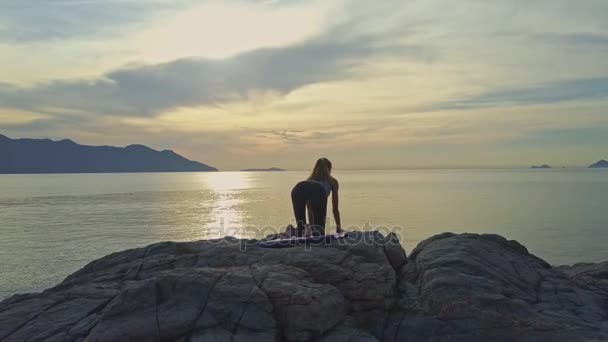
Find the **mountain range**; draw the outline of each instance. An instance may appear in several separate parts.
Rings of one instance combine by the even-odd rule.
[[[124,147],[80,145],[69,139],[55,141],[48,139],[12,139],[0,134],[0,174],[45,173],[110,173],[133,172],[187,172],[218,171],[214,167],[195,161],[189,160],[170,150],[157,151],[143,145],[131,145]]]

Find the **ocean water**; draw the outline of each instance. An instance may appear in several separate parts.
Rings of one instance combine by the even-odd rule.
[[[306,172],[288,172],[247,172],[47,175],[0,175],[0,299],[16,293],[39,291],[54,285],[89,262],[110,253],[166,240],[187,241],[230,235],[255,239],[280,230],[292,221],[290,191],[293,185],[307,176]],[[343,224],[348,229],[377,229],[397,232],[408,253],[418,242],[434,234],[447,231],[496,233],[521,242],[533,253],[553,264],[567,264],[608,260],[608,170],[560,169],[556,170],[423,170],[401,171],[336,171],[335,175],[341,183],[340,202]]]

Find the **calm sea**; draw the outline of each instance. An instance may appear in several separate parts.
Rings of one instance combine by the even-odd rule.
[[[260,237],[283,228],[292,221],[290,194],[291,187],[306,176],[306,172],[220,172],[210,173],[39,175],[0,175],[0,299],[15,293],[38,291],[53,285],[91,261],[110,253],[166,240],[185,241],[230,235],[242,237]],[[408,253],[419,241],[443,231],[496,233],[521,242],[533,253],[554,264],[608,260],[608,170],[427,170],[405,171],[335,171],[341,186],[340,203],[344,226],[397,231]]]

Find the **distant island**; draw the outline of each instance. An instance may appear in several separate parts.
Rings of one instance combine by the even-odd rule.
[[[608,161],[605,160],[601,160],[589,166],[589,168],[608,168]]]
[[[55,141],[48,139],[12,139],[0,134],[0,174],[53,173],[111,173],[134,172],[187,172],[218,171],[214,167],[187,159],[170,150],[158,151],[142,145],[130,145],[124,148],[109,146],[94,146],[80,145],[69,139]]]
[[[551,169],[552,167],[546,164],[544,164],[540,166],[535,166],[537,165],[530,167],[533,169]]]
[[[270,167],[272,168],[252,168],[239,170],[242,171],[287,171],[285,170],[280,168],[274,167]]]

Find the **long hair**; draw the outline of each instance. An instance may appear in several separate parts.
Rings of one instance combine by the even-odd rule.
[[[329,180],[331,176],[330,177],[332,167],[332,163],[326,158],[321,158],[317,160],[317,161],[308,180],[322,181],[326,181]]]

